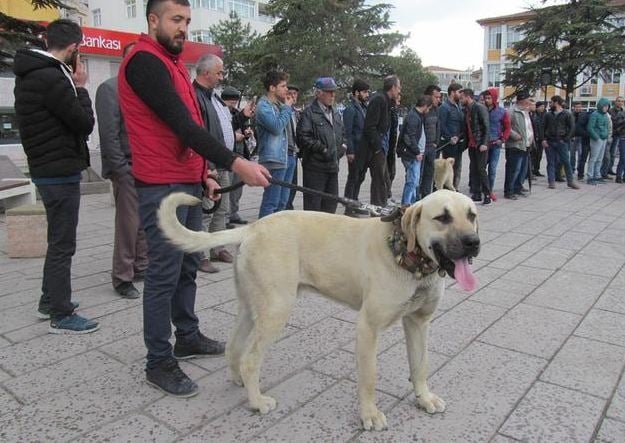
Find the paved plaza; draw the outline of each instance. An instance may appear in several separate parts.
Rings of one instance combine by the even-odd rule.
[[[101,331],[83,336],[47,335],[48,324],[34,317],[40,290],[43,259],[8,259],[5,217],[0,214],[0,441],[47,442],[168,442],[173,441],[194,442],[345,442],[502,442],[523,441],[550,442],[625,441],[625,185],[612,183],[573,191],[560,182],[556,190],[547,190],[546,179],[537,179],[531,197],[514,201],[501,199],[487,208],[478,204],[482,250],[474,263],[480,286],[473,294],[459,291],[451,278],[430,330],[430,388],[447,402],[447,412],[432,416],[417,408],[408,378],[408,366],[402,328],[398,324],[381,336],[378,359],[378,404],[388,417],[389,431],[364,433],[359,425],[355,364],[355,312],[312,294],[302,294],[282,338],[271,347],[261,372],[262,387],[278,400],[277,409],[263,417],[247,409],[245,390],[230,383],[224,358],[190,360],[180,365],[200,386],[199,396],[185,400],[168,397],[145,383],[141,300],[121,300],[113,291],[110,281],[114,212],[109,195],[83,195],[73,277],[74,299],[80,301],[80,314],[99,320]],[[221,273],[198,275],[197,310],[205,335],[226,340],[233,325],[236,308],[232,266],[219,263]],[[244,188],[242,217],[255,219],[260,201],[260,189]],[[400,162],[393,195],[399,196],[404,176]],[[503,157],[496,189],[502,190]],[[368,199],[368,180],[363,187],[362,200]]]

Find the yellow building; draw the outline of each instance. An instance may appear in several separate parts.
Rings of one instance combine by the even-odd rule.
[[[1,12],[12,17],[24,20],[39,21],[51,21],[60,18],[60,12],[58,9],[48,8],[42,8],[34,10],[31,2],[26,0],[0,0],[0,12]]]
[[[521,39],[522,37],[517,27],[532,18],[534,14],[530,11],[525,11],[520,13],[477,20],[484,30],[483,72],[482,89],[490,87],[498,87],[500,91],[500,97],[506,97],[514,92],[514,87],[504,87],[501,83],[505,75],[506,70],[513,67],[507,57],[512,51],[512,45]],[[606,70],[598,76],[576,90],[572,97],[565,97],[565,91],[551,86],[547,88],[546,93],[544,89],[536,92],[537,99],[542,100],[557,94],[568,100],[581,102],[584,107],[588,109],[596,107],[596,103],[599,98],[603,97],[613,100],[618,96],[625,95],[625,75],[619,70]],[[617,20],[619,26],[625,27],[625,15],[621,15]],[[625,6],[625,0],[613,0],[612,3],[617,6]]]

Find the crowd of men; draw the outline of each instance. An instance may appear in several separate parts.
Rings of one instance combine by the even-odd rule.
[[[521,91],[510,111],[500,106],[496,89],[489,89],[476,98],[473,91],[452,83],[442,104],[440,87],[431,84],[408,110],[400,126],[401,82],[397,76],[384,77],[382,90],[370,96],[370,86],[364,80],[354,80],[349,104],[341,115],[335,102],[338,86],[332,77],[319,77],[314,84],[314,99],[302,108],[297,107],[299,88],[289,84],[289,74],[272,70],[263,77],[265,95],[240,109],[241,92],[229,86],[217,91],[224,77],[223,61],[213,54],[199,58],[193,82],[180,58],[191,16],[188,0],[148,0],[145,8],[149,31],[125,49],[118,76],[103,83],[96,92],[95,114],[86,87],[87,73],[78,53],[83,33],[77,24],[63,18],[47,25],[47,50],[21,49],[15,57],[15,105],[20,131],[32,178],[40,193],[48,218],[48,244],[37,316],[50,320],[50,333],[83,334],[97,331],[99,323],[75,313],[79,303],[72,301],[70,269],[76,246],[81,172],[90,164],[86,141],[98,119],[104,177],[111,179],[116,207],[112,286],[121,297],[136,298],[142,296],[132,282],[144,278],[143,308],[144,338],[147,349],[146,381],[173,396],[186,397],[197,394],[198,386],[179,368],[178,359],[224,354],[224,344],[202,335],[194,310],[197,272],[219,272],[213,261],[232,262],[234,257],[225,249],[208,250],[204,256],[182,253],[165,240],[157,224],[157,210],[162,199],[173,192],[185,192],[211,202],[220,199],[215,190],[240,182],[264,188],[258,219],[293,207],[294,191],[269,181],[297,182],[298,158],[301,162],[304,187],[338,196],[340,159],[346,155],[349,176],[343,194],[356,201],[368,171],[371,178],[370,203],[385,207],[390,197],[397,155],[406,169],[401,205],[410,205],[432,192],[436,157],[454,158],[453,185],[460,190],[464,151],[468,151],[470,166],[469,187],[473,200],[489,204],[496,199],[494,188],[500,149],[506,151],[504,197],[513,200],[528,193],[523,184],[532,173],[540,177],[541,149],[546,151],[549,188],[566,179],[569,188],[578,189],[572,170],[576,167],[581,180],[586,166],[588,184],[602,183],[612,173],[621,184],[625,170],[625,113],[621,97],[610,111],[606,100],[599,101],[597,111],[589,115],[575,105],[573,114],[563,108],[563,99],[553,96],[550,111]],[[178,217],[187,229],[217,231],[248,223],[238,213],[241,189],[222,198],[219,209],[208,217],[200,207],[179,207]],[[317,193],[303,195],[303,210],[337,212],[337,201]],[[621,154],[617,171],[612,171],[616,146]],[[346,209],[346,215],[359,216],[355,209]],[[174,324],[175,344],[169,342]]]

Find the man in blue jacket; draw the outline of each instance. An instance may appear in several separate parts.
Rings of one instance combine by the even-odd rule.
[[[350,103],[343,112],[343,120],[345,131],[345,139],[347,147],[348,175],[344,193],[344,197],[357,200],[359,195],[360,186],[364,178],[360,174],[356,161],[356,153],[361,142],[370,91],[370,86],[362,80],[356,79],[352,86],[352,95],[350,98]],[[347,207],[344,212],[348,215],[354,211]]]
[[[462,166],[462,155],[466,145],[464,116],[460,105],[462,85],[453,82],[448,88],[448,98],[440,107],[438,112],[442,144],[449,144],[442,151],[443,158],[455,158],[453,183],[455,188],[459,190]]]

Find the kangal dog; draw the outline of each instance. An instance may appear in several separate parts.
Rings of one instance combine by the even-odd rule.
[[[158,214],[160,227],[173,244],[187,252],[198,252],[222,245],[240,245],[234,269],[238,300],[238,318],[226,349],[226,356],[233,381],[247,389],[250,407],[264,414],[275,408],[276,400],[260,392],[259,377],[264,353],[281,333],[286,324],[300,288],[309,288],[324,296],[342,303],[358,311],[356,326],[358,389],[361,420],[365,429],[386,429],[386,416],[377,408],[375,391],[377,335],[401,318],[405,332],[411,379],[419,406],[431,413],[444,412],[445,402],[428,389],[426,379],[428,371],[427,340],[430,320],[443,293],[445,273],[454,278],[463,290],[474,290],[477,282],[470,266],[470,259],[479,253],[476,205],[463,194],[440,189],[407,209],[392,222],[378,218],[360,219],[318,212],[286,211],[269,216],[241,228],[210,233],[190,231],[180,224],[176,216],[177,206],[200,204],[200,200],[183,193],[172,194],[163,200]],[[411,258],[419,257],[417,271],[404,266]]]
[[[454,158],[450,158],[444,159],[440,158],[435,160],[434,165],[434,184],[437,190],[446,189],[453,191],[457,191],[456,190],[453,184],[453,176],[454,178],[453,167],[455,162]]]

